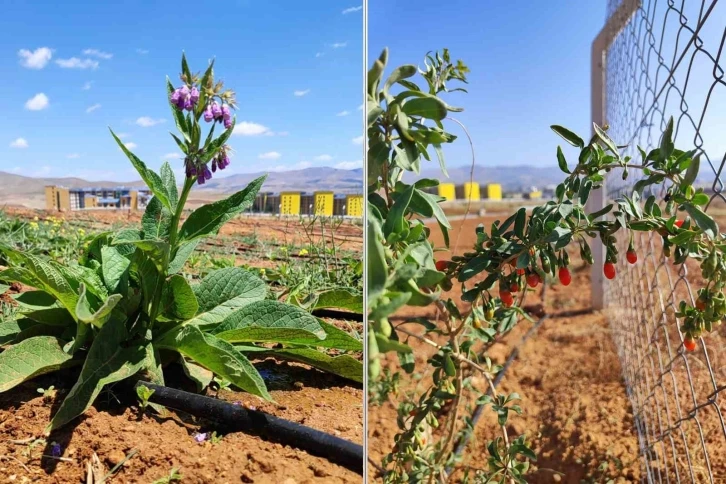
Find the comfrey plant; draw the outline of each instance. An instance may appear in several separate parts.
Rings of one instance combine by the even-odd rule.
[[[602,272],[609,279],[616,278],[616,233],[626,230],[630,241],[625,259],[632,265],[639,259],[633,245],[634,231],[658,232],[664,256],[681,265],[688,257],[700,261],[704,282],[696,301],[681,301],[676,312],[684,351],[694,351],[697,339],[712,330],[726,317],[726,274],[725,241],[714,220],[701,208],[709,203],[709,196],[693,186],[700,168],[697,153],[674,148],[672,118],[668,124],[658,147],[647,153],[640,148],[640,164],[620,154],[620,149],[600,126],[594,126],[595,136],[587,142],[562,126],[551,126],[563,139],[580,150],[577,163],[569,166],[561,149],[556,150],[559,167],[567,175],[556,191],[556,199],[534,208],[529,215],[523,207],[504,221],[477,228],[477,243],[471,252],[436,262],[428,231],[419,218],[436,218],[447,240],[448,223],[438,203],[441,199],[422,190],[439,184],[426,178],[409,185],[401,181],[403,171],[417,171],[422,157],[428,159],[429,145],[439,153],[441,143],[454,141],[443,129],[442,123],[453,109],[438,97],[450,79],[464,80],[462,64],[451,64],[448,54],[427,56],[426,70],[420,72],[430,88],[426,92],[409,80],[417,71],[413,65],[396,68],[379,91],[387,56],[385,50],[368,74],[369,193],[368,220],[369,365],[371,387],[378,402],[397,392],[402,380],[398,374],[381,373],[381,353],[397,352],[402,370],[411,374],[415,369],[414,349],[407,344],[410,337],[438,351],[426,361],[431,379],[424,388],[402,397],[398,405],[398,432],[382,462],[386,482],[444,482],[462,462],[461,452],[475,428],[467,403],[476,402],[476,412],[487,407],[495,413],[501,433],[487,442],[488,460],[462,472],[465,482],[525,482],[529,463],[537,458],[524,437],[508,436],[507,421],[513,413],[521,413],[517,394],[499,394],[493,381],[503,368],[491,362],[486,350],[527,315],[520,306],[526,292],[544,282],[546,274],[559,277],[561,285],[570,285],[568,246],[577,242],[583,261],[593,263],[588,239],[599,239],[608,250]],[[619,169],[625,179],[631,170],[641,170],[644,176],[634,185],[633,195],[620,198],[597,213],[586,214],[585,206],[592,190],[599,188],[609,172]],[[388,318],[405,305],[422,306],[437,304],[441,317],[435,322],[420,317],[395,326]],[[460,283],[461,299],[472,306],[465,313],[451,299],[441,300],[441,292],[450,290]],[[644,198],[643,192],[666,193],[662,201],[652,194]],[[395,83],[403,86],[400,93],[390,92]]]
[[[154,195],[144,213],[140,228],[101,233],[93,238],[78,264],[61,264],[6,245],[0,247],[10,267],[0,272],[0,281],[21,283],[35,289],[15,296],[19,309],[14,318],[0,324],[0,393],[38,375],[74,366],[82,366],[79,378],[49,423],[47,431],[60,427],[86,411],[105,385],[129,378],[139,378],[163,385],[162,363],[178,363],[202,391],[215,376],[264,399],[272,400],[261,375],[244,355],[269,356],[300,361],[357,381],[362,381],[362,364],[347,353],[332,357],[318,348],[361,351],[361,342],[296,306],[266,299],[268,291],[264,282],[252,273],[233,266],[211,272],[198,283],[190,284],[191,277],[179,273],[203,237],[213,236],[229,220],[251,205],[266,176],[260,177],[230,197],[195,209],[181,224],[185,202],[194,184],[207,180],[216,169],[223,169],[229,164],[226,143],[234,128],[234,94],[215,83],[212,62],[201,78],[192,74],[182,55],[182,86],[177,88],[167,81],[169,101],[180,136],[172,135],[185,156],[186,177],[180,192],[170,165],[165,162],[157,175],[129,150],[112,131],[112,135]],[[209,113],[205,120],[222,122],[226,130],[215,139],[213,127],[203,139],[201,118]]]

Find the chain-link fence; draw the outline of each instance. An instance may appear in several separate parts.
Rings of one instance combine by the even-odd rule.
[[[685,300],[692,304],[702,281],[699,265],[692,260],[678,267],[664,258],[659,234],[635,234],[635,245],[640,260],[634,267],[620,262],[618,278],[605,284],[606,308],[621,361],[627,390],[632,404],[639,438],[644,482],[726,482],[726,325],[703,337],[694,352],[684,352],[679,321],[674,314],[679,301]],[[619,145],[628,145],[627,154],[639,161],[638,144],[647,151],[657,146],[669,117],[674,117],[676,147],[684,150],[697,149],[701,155],[701,172],[697,182],[711,197],[707,212],[726,228],[726,204],[723,169],[726,162],[726,84],[725,79],[726,1],[672,0],[641,0],[635,13],[606,51],[605,92],[605,118],[610,126],[609,132]],[[628,194],[638,174],[633,173],[623,182],[621,172],[611,174],[607,181],[608,198]],[[622,1],[608,0],[607,18],[615,13]],[[619,249],[624,254],[628,243],[628,236],[622,236]]]

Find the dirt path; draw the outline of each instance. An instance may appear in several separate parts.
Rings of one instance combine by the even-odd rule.
[[[590,291],[588,270],[574,270],[572,285],[565,287],[555,283],[548,288],[543,310],[548,316],[533,336],[520,348],[518,357],[507,372],[499,388],[505,393],[518,392],[522,398],[523,415],[510,418],[508,431],[510,435],[526,434],[538,456],[528,476],[528,482],[539,483],[560,482],[569,483],[594,482],[630,482],[639,480],[638,445],[632,418],[632,412],[622,379],[620,365],[605,317],[590,310],[589,303]],[[371,409],[369,413],[369,429],[371,456],[378,461],[396,432],[394,404],[387,403],[381,407]],[[485,466],[487,440],[499,434],[492,412],[486,411],[467,450],[465,464],[480,468]],[[488,353],[497,363],[502,364],[533,324],[523,321]],[[468,251],[474,242],[474,228],[481,222],[490,224],[495,218],[487,217],[467,221],[462,231],[458,252]],[[410,342],[417,350],[417,369],[421,368],[432,351]],[[538,303],[540,294],[528,296],[527,304]],[[435,318],[430,307],[417,314]],[[435,243],[441,243],[436,227],[432,227]],[[388,359],[386,366],[395,367],[397,363]],[[369,466],[369,475],[374,476],[376,470]],[[456,240],[456,222],[451,242]],[[483,380],[473,384],[483,389]],[[441,259],[450,255],[441,253]]]

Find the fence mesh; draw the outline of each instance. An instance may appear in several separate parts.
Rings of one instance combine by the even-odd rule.
[[[622,364],[627,391],[633,407],[640,447],[643,482],[726,482],[726,327],[722,326],[700,340],[695,352],[685,352],[675,310],[681,299],[693,304],[702,280],[698,264],[691,261],[677,267],[664,258],[659,234],[635,233],[635,244],[640,260],[634,267],[620,262],[618,279],[605,282],[606,306],[613,334]],[[706,211],[726,228],[726,203],[723,171],[726,160],[726,84],[724,80],[726,27],[726,1],[670,0],[642,0],[636,13],[607,50],[605,83],[606,115],[611,135],[619,145],[628,145],[627,154],[640,161],[637,144],[647,151],[657,146],[670,115],[674,117],[676,147],[684,150],[697,149],[701,154],[701,173],[697,181],[711,197]],[[606,182],[610,199],[629,192],[638,176],[634,173],[624,182],[620,173],[612,173]],[[607,17],[614,13],[621,1],[608,0]],[[621,255],[625,252],[628,242],[627,234],[619,240]]]

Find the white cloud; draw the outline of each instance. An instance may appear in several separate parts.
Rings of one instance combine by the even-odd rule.
[[[82,59],[75,57],[67,59],[59,59],[55,62],[62,68],[89,69],[89,68],[96,69],[99,65],[98,61],[88,58]]]
[[[26,109],[36,111],[44,109],[49,106],[49,100],[47,96],[43,93],[38,93],[33,97],[26,102],[25,107]]]
[[[47,47],[41,47],[33,51],[25,49],[18,50],[18,55],[21,59],[20,63],[24,67],[31,69],[41,69],[45,67],[52,57],[52,50]]]
[[[83,85],[82,90],[90,90],[92,86],[92,81],[88,81]]]
[[[342,111],[336,114],[336,116],[340,117],[349,115],[350,113],[349,111],[345,110]]]
[[[138,54],[144,55],[149,53],[149,50],[145,49],[137,48],[136,51]]]
[[[308,161],[301,161],[297,163],[292,165],[278,165],[270,170],[278,172],[282,171],[299,170],[309,168],[313,164]]]
[[[339,43],[334,43],[331,45],[334,49],[346,47],[347,46],[347,42],[337,42]]]
[[[352,139],[352,143],[358,145],[362,145],[364,141],[364,136],[361,135]]]
[[[132,142],[128,142],[123,144],[129,149],[133,149],[137,147],[137,144],[136,144]]]
[[[324,56],[324,53],[320,52],[317,52],[315,56],[317,58]]]
[[[345,14],[354,13],[362,10],[362,5],[360,6],[347,8],[342,11],[342,14]]]
[[[182,154],[177,152],[172,152],[174,153],[168,153],[162,156],[162,160],[168,160],[179,159],[183,158]]]
[[[29,146],[27,140],[21,137],[19,137],[10,143],[10,147],[15,148],[26,148]]]
[[[323,162],[327,161],[331,161],[333,158],[332,156],[327,154],[323,154],[323,155],[316,156],[314,159],[317,161],[323,161]]]
[[[86,109],[86,113],[90,113],[100,108],[101,106],[101,104],[96,103]]]
[[[70,159],[76,159],[80,158],[80,155],[77,153],[71,153],[65,156],[67,157],[65,158]]]
[[[159,119],[155,119],[147,116],[143,116],[138,118],[135,123],[140,126],[143,127],[151,127],[161,123],[165,122],[165,120],[160,118]]]
[[[343,170],[350,170],[358,168],[362,168],[363,165],[362,160],[357,160],[355,161],[345,161],[337,163],[334,167],[335,168]]]
[[[112,58],[113,54],[101,51],[97,49],[85,49],[83,52],[84,55],[97,57],[103,59],[107,60]]]
[[[310,89],[306,89],[308,90],[298,90],[294,91],[294,95],[297,97],[301,97],[307,95],[310,91]]]
[[[268,152],[260,154],[258,158],[262,160],[275,160],[280,158],[281,154],[277,152],[273,151],[272,152]]]
[[[269,135],[273,134],[268,127],[256,123],[243,121],[236,124],[233,131],[233,135],[248,136]]]

